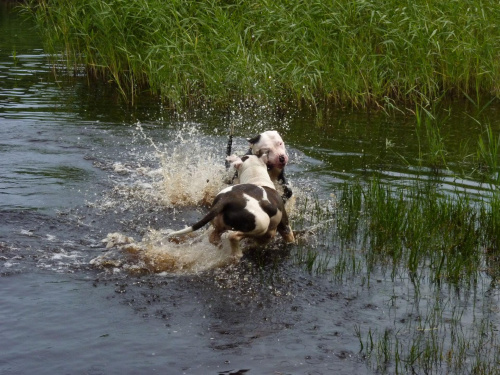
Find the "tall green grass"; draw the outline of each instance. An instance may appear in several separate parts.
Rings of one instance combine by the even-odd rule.
[[[229,105],[234,100],[248,99],[266,102],[273,100],[295,105],[305,103],[315,106],[325,103],[339,103],[360,106],[392,106],[394,102],[428,104],[437,98],[453,95],[473,97],[499,94],[500,64],[498,57],[500,50],[500,8],[494,0],[451,1],[347,0],[319,1],[292,0],[282,2],[237,0],[233,1],[91,0],[30,0],[26,8],[36,19],[51,52],[64,53],[70,65],[85,64],[90,75],[113,81],[129,99],[145,88],[157,93],[173,105],[182,106],[198,103]]]

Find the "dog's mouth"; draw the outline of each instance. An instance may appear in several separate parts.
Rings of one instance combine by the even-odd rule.
[[[271,169],[283,169],[286,165],[288,161],[288,156],[285,154],[280,154],[278,155],[270,153],[269,150],[265,149],[261,149],[257,155],[259,157],[265,154],[268,155],[268,159],[266,163],[268,170]]]
[[[288,161],[288,157],[285,155],[280,155],[278,159],[279,160],[279,164],[282,168],[286,165]]]
[[[283,169],[286,165],[286,163],[274,163],[268,162],[266,165],[268,170],[277,169]]]

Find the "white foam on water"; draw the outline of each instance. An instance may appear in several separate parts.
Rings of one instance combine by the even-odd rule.
[[[4,267],[6,268],[10,268],[20,264],[19,262],[13,262],[10,260],[4,262]]]

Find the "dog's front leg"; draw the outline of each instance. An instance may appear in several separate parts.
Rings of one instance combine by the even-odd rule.
[[[288,187],[288,182],[285,175],[284,168],[280,173],[278,177],[278,183],[282,185],[283,189],[283,193],[282,197],[284,204],[289,199],[290,199],[293,194],[293,193],[289,186]]]

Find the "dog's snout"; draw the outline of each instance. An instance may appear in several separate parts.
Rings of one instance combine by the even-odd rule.
[[[280,163],[285,163],[286,161],[285,157],[284,155],[280,155],[279,158]]]

